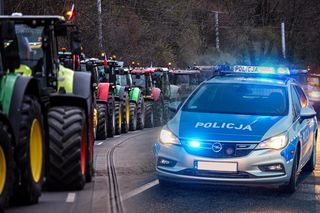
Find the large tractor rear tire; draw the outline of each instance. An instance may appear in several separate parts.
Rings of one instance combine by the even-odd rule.
[[[159,127],[157,126],[162,126],[164,122],[163,123],[164,119],[164,102],[163,97],[161,94],[158,100],[154,102],[154,109],[153,107],[154,113],[154,126]]]
[[[137,129],[141,130],[144,129],[145,125],[145,106],[144,99],[142,95],[140,95],[137,108]]]
[[[107,138],[108,128],[108,119],[107,115],[108,111],[107,106],[106,104],[97,104],[98,117],[97,134],[97,140],[105,140]]]
[[[123,106],[122,104],[122,112],[123,116],[121,117],[123,118],[122,121],[122,133],[128,133],[129,129],[130,117],[130,103],[127,95],[124,100],[122,102]]]
[[[137,104],[132,102],[130,104],[130,115],[129,130],[131,131],[135,131],[137,128]]]
[[[115,101],[115,109],[114,107],[115,111],[115,133],[116,135],[120,135],[122,131],[122,106],[119,101]]]
[[[145,127],[148,128],[153,128],[154,126],[154,117],[153,102],[151,101],[146,101],[145,104]]]
[[[1,137],[0,144],[0,212],[3,212],[6,207],[8,206],[9,202],[9,200],[13,192],[14,176],[14,168],[15,164],[13,156],[12,137],[8,130],[8,126],[4,125],[0,120],[0,139]]]
[[[54,107],[49,110],[48,117],[50,140],[49,145],[50,149],[49,164],[49,170],[47,178],[47,183],[49,188],[58,189],[80,190],[84,188],[86,177],[86,168],[87,148],[87,134],[88,130],[86,126],[85,115],[82,109],[78,107],[71,107],[63,106],[61,107]]]
[[[93,154],[94,138],[94,113],[92,110],[92,113],[88,116],[90,116],[89,123],[89,130],[88,134],[89,138],[88,138],[89,143],[87,143],[86,160],[86,182],[91,182],[94,175],[94,164],[93,160],[94,152]]]
[[[20,133],[15,150],[15,157],[19,174],[19,178],[17,178],[13,201],[19,204],[32,204],[37,203],[42,191],[42,187],[45,161],[45,146],[43,122],[41,110],[41,107],[37,99],[33,96],[25,95],[21,109]]]
[[[110,97],[108,100],[108,109],[107,114],[108,112],[107,120],[108,118],[107,123],[108,123],[107,130],[108,131],[107,134],[108,137],[113,137],[115,134],[115,128],[116,124],[115,119],[116,121],[115,110],[115,102],[113,97]],[[111,96],[110,94],[109,96]]]

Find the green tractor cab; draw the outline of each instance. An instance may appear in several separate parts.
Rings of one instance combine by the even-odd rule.
[[[18,191],[14,193],[17,200],[25,200],[29,203],[37,202],[40,192],[44,174],[46,178],[46,183],[49,187],[57,189],[82,189],[86,181],[91,181],[93,173],[93,116],[94,112],[93,105],[91,73],[76,72],[59,64],[57,41],[59,36],[66,36],[65,32],[66,28],[64,18],[59,16],[0,16],[0,24],[8,22],[12,23],[16,32],[17,42],[21,64],[29,68],[29,74],[25,71],[18,69],[7,75],[16,76],[9,105],[8,117],[13,128],[13,133],[16,143],[15,155],[17,159],[16,163],[19,171],[20,181],[16,183]],[[72,44],[70,48],[73,53],[77,55],[80,50],[79,38],[76,31],[70,38]],[[5,88],[6,93],[11,93]]]
[[[115,99],[116,89],[114,85],[108,83],[107,79],[108,75],[105,74],[105,66],[104,61],[96,58],[91,58],[81,61],[81,71],[90,71],[93,78],[93,83],[95,94],[97,106],[97,119],[96,138],[99,140],[103,140],[108,137],[112,137],[116,134],[116,116],[121,114],[120,108],[115,108]],[[118,129],[117,133],[121,133],[121,122],[117,116]]]
[[[144,98],[142,92],[139,87],[135,87],[133,84],[131,73],[130,73],[128,68],[121,68],[116,70],[116,83],[118,88],[123,87],[125,88],[129,95],[130,107],[129,124],[129,128],[131,131],[135,131],[136,129],[140,129],[140,130],[144,128]]]
[[[164,102],[164,98],[161,89],[160,89],[154,85],[154,81],[152,79],[152,75],[156,70],[152,68],[137,68],[130,71],[133,81],[133,85],[140,88],[144,98],[145,114],[144,119],[145,117],[145,127],[150,128],[156,126],[160,126],[164,124],[164,108],[163,110]]]

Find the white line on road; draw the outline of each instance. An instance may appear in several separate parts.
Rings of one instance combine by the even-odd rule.
[[[159,181],[157,180],[155,180],[142,186],[131,191],[127,193],[123,196],[122,195],[123,200],[126,200],[139,194],[159,184]]]
[[[76,193],[68,193],[68,195],[65,202],[68,203],[73,203],[75,201]]]
[[[100,142],[95,145],[100,145],[104,143],[102,142]]]

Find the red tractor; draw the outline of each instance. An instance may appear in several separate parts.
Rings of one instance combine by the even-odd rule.
[[[150,128],[163,125],[164,121],[164,108],[163,110],[164,102],[164,98],[162,93],[160,89],[155,86],[153,81],[152,79],[152,75],[156,70],[152,68],[137,68],[130,71],[131,75],[132,73],[132,78],[134,86],[139,87],[141,90],[144,97],[145,105],[145,127]]]

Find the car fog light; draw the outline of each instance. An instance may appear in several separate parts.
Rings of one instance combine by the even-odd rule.
[[[272,164],[270,165],[265,165],[259,166],[259,168],[261,171],[268,172],[284,172],[284,168],[282,164]]]
[[[176,162],[176,161],[165,158],[159,157],[157,163],[158,166],[172,167],[175,166]]]

